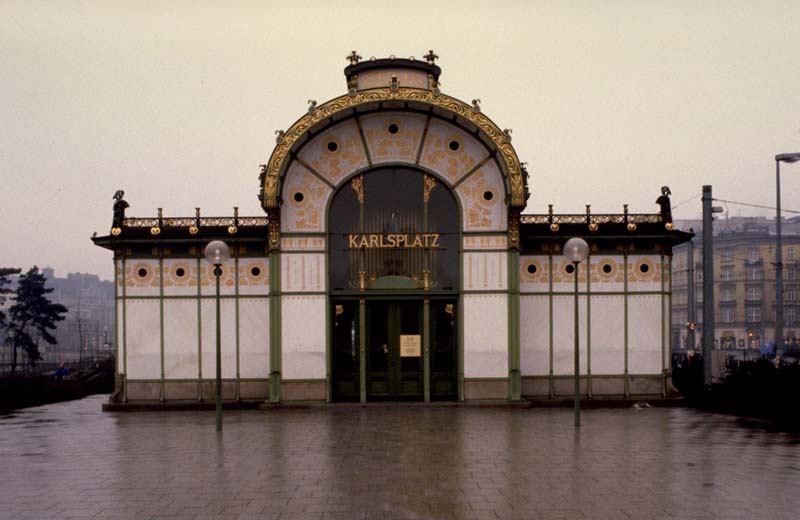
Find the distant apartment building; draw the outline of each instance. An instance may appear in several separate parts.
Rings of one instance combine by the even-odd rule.
[[[762,217],[733,217],[713,221],[715,349],[761,349],[774,343],[777,300],[776,295],[776,241],[775,220]],[[701,220],[675,220],[676,228],[687,231],[692,228],[696,234],[694,241],[676,246],[673,251],[672,350],[677,351],[699,349],[702,345],[703,304],[703,240]],[[789,346],[797,346],[800,330],[798,311],[800,303],[800,217],[784,221],[782,228],[783,271],[784,337]],[[694,275],[695,304],[694,345],[689,332],[692,322],[689,318],[689,277]],[[689,263],[689,247],[693,247],[693,267]]]

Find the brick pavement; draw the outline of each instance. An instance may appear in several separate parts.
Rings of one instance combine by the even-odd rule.
[[[226,411],[223,436],[215,434],[213,412],[104,413],[99,410],[104,397],[96,397],[24,410],[0,418],[0,518],[27,519],[103,518],[166,519],[390,519],[687,518],[796,518],[800,507],[800,436],[743,427],[736,418],[679,408],[635,410],[585,410],[580,432],[573,430],[571,409],[511,409],[424,407],[318,407],[304,410]]]

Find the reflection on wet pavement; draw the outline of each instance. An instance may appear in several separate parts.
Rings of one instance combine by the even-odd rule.
[[[0,518],[343,518],[452,518],[796,518],[800,507],[800,437],[744,425],[739,419],[682,408],[634,410],[584,410],[580,432],[573,430],[571,409],[509,409],[426,407],[316,407],[304,410],[226,411],[223,435],[214,432],[214,412],[101,413],[102,395],[81,400],[38,407],[0,416]]]

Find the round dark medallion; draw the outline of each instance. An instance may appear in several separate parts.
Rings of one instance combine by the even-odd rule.
[[[294,192],[293,199],[296,200],[294,201],[299,203],[302,202],[304,199],[304,194],[301,192],[296,192],[295,194]]]
[[[185,274],[185,269],[181,267],[178,267],[175,271],[175,275],[180,278],[184,277],[186,273]]]
[[[451,151],[455,151],[459,150],[460,146],[460,144],[458,141],[454,140],[450,141],[448,146]]]
[[[260,276],[261,272],[261,270],[259,267],[255,266],[251,268],[251,274],[253,277],[257,277]]]
[[[146,277],[148,273],[147,269],[143,268],[141,268],[137,271],[137,275],[141,278],[145,278]]]
[[[338,148],[337,142],[331,141],[327,143],[327,147],[328,151],[333,152],[335,152]]]
[[[608,274],[612,272],[612,266],[609,264],[604,264],[602,267],[602,271],[606,274]]]
[[[565,267],[565,271],[569,274],[575,273],[574,272],[575,269],[574,265],[570,264],[569,264]]]
[[[650,268],[650,267],[648,264],[642,263],[639,268],[641,273],[645,273],[649,272]]]
[[[399,131],[399,127],[397,124],[393,123],[388,126],[388,132],[391,134],[397,134]]]
[[[534,264],[529,264],[527,267],[527,272],[531,274],[535,274],[537,271],[537,266]]]
[[[495,194],[491,191],[488,190],[483,193],[483,197],[486,201],[490,201],[493,199],[494,195]]]

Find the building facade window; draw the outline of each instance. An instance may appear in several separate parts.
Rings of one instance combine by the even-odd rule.
[[[762,321],[762,310],[760,306],[751,306],[746,308],[746,314],[747,322],[752,323],[757,323]]]
[[[784,309],[785,315],[785,324],[788,325],[792,325],[795,323],[796,317],[796,309],[793,307],[788,307]]]
[[[721,301],[730,302],[730,301],[734,301],[734,291],[732,287],[723,287],[721,291]]]
[[[761,270],[755,267],[749,267],[746,271],[746,278],[750,281],[759,280],[762,278],[762,274]]]
[[[795,248],[793,247],[789,247],[786,252],[786,256],[787,260],[795,260]]]
[[[789,280],[795,280],[797,275],[796,268],[795,266],[787,266],[785,271],[786,273],[786,279]]]
[[[785,300],[788,301],[792,302],[796,301],[796,297],[797,293],[796,288],[792,287],[785,290]]]
[[[760,300],[762,297],[761,287],[748,287],[746,291],[746,299],[751,301],[754,300]]]
[[[725,323],[733,323],[734,321],[734,309],[730,308],[723,308],[722,311],[722,321]]]
[[[723,281],[732,281],[733,279],[733,268],[729,267],[723,267],[721,270],[721,277]]]
[[[724,262],[732,262],[733,260],[733,250],[730,248],[724,248],[722,251],[722,256],[721,261]]]
[[[755,262],[759,260],[760,255],[758,249],[750,249],[748,252],[748,260],[752,262]]]

